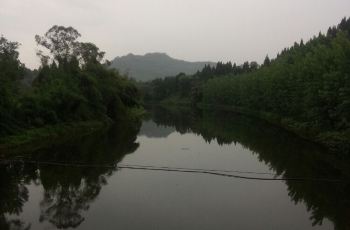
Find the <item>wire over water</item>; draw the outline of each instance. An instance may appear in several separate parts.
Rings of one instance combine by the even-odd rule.
[[[187,173],[200,174],[206,174],[233,178],[250,180],[271,181],[301,181],[324,182],[341,183],[350,182],[349,180],[336,179],[328,178],[318,178],[296,177],[281,177],[280,175],[271,173],[257,172],[248,171],[230,170],[207,169],[195,168],[171,167],[162,166],[146,165],[118,164],[89,164],[76,162],[72,163],[61,162],[39,161],[18,159],[16,160],[0,160],[0,164],[5,164],[17,162],[32,164],[45,165],[57,166],[72,167],[78,167],[101,168],[124,169],[137,170],[152,171],[175,172]],[[271,175],[275,177],[272,177],[244,176],[236,174],[244,174],[267,175]]]

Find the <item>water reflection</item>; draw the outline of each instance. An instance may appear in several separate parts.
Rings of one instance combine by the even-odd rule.
[[[97,167],[92,169],[87,167],[79,167],[53,166],[42,164],[26,164],[19,162],[14,163],[0,165],[0,229],[30,229],[31,224],[23,222],[17,219],[12,219],[11,216],[18,216],[22,211],[24,203],[28,201],[28,191],[27,187],[30,183],[41,184],[44,189],[43,199],[40,203],[40,222],[48,222],[59,228],[74,228],[80,225],[85,219],[84,215],[88,210],[90,205],[100,193],[102,187],[107,184],[108,177],[112,175],[116,168]],[[91,136],[87,137],[67,143],[57,148],[42,150],[32,155],[26,156],[26,161],[31,160],[42,162],[62,162],[92,164],[115,164],[122,160],[126,154],[134,152],[138,147],[138,143],[135,143],[136,137],[139,130],[140,124],[131,124],[126,123],[112,128],[107,132],[102,131]]]
[[[0,165],[0,229],[30,229],[30,224],[26,224],[22,221],[18,219],[12,219],[10,220],[6,218],[6,214],[9,215],[18,215],[22,212],[22,208],[24,204],[28,199],[28,190],[26,185],[31,179],[31,175],[26,175],[24,165],[14,164],[9,165]]]
[[[158,125],[153,121],[149,119],[145,119],[140,130],[139,135],[140,136],[145,136],[151,138],[165,138],[175,131],[175,128],[168,126]]]
[[[156,107],[150,110],[151,116],[143,124],[140,130],[140,124],[124,123],[109,130],[99,132],[87,137],[72,141],[57,148],[43,150],[30,155],[24,156],[27,160],[45,162],[45,161],[56,162],[82,163],[96,165],[106,164],[110,165],[120,162],[127,154],[135,152],[139,145],[136,141],[137,135],[150,138],[149,142],[156,143],[154,138],[168,138],[176,132],[184,134],[193,133],[200,136],[208,143],[215,141],[221,145],[238,143],[248,149],[259,159],[281,176],[287,177],[338,178],[349,181],[350,176],[349,159],[336,157],[325,152],[322,148],[304,141],[289,133],[258,120],[231,113],[200,111],[195,111],[188,109],[167,109]],[[111,177],[117,171],[116,167],[71,167],[17,162],[15,163],[0,164],[0,229],[29,229],[39,221],[42,225],[65,229],[80,227],[86,219],[91,206],[101,194],[101,189],[113,181]],[[286,185],[290,199],[295,203],[305,203],[309,212],[310,218],[314,225],[320,225],[325,218],[331,220],[337,230],[343,230],[350,229],[350,188],[349,183],[331,183],[304,181],[286,181]],[[33,186],[42,187],[43,195],[39,202],[40,211],[35,220],[31,219],[20,218],[25,204],[30,202],[29,191]],[[152,183],[152,178],[148,177],[150,181],[131,181],[130,184],[140,184],[142,190],[142,183]],[[196,193],[195,185],[191,179],[188,183],[192,188],[189,193]],[[114,207],[128,210],[136,208],[117,203],[120,207]],[[151,193],[154,192],[149,184],[147,187]],[[169,175],[165,175],[162,180],[167,181]],[[167,197],[164,193],[164,203]],[[220,187],[212,189],[223,189]],[[164,159],[168,156],[163,155]]]
[[[157,125],[173,127],[180,133],[192,132],[201,136],[208,142],[215,140],[221,145],[233,143],[239,143],[250,150],[257,155],[258,159],[268,165],[279,175],[289,178],[297,177],[314,178],[338,178],[346,181],[350,181],[349,158],[330,155],[324,150],[318,146],[303,140],[277,127],[272,126],[260,120],[225,112],[196,111],[187,109],[167,109],[155,106],[152,110],[154,120]],[[305,203],[308,209],[311,214],[310,218],[314,225],[321,225],[323,220],[326,218],[332,221],[337,229],[341,230],[350,229],[350,183],[348,182],[331,184],[322,182],[314,182],[308,181],[304,182],[292,181],[287,181],[286,184],[288,188],[289,195],[294,203]]]

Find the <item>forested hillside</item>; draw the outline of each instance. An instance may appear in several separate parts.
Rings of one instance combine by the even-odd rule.
[[[261,67],[254,62],[250,63],[246,62],[242,65],[218,63],[215,69],[207,66],[200,72],[191,76],[181,74],[175,77],[155,80],[143,85],[145,99],[154,102],[170,102],[179,103],[184,102],[214,108],[220,107],[246,113],[269,120],[312,140],[323,143],[335,151],[346,152],[350,151],[350,19],[344,18],[338,26],[331,27],[326,34],[320,33],[307,42],[296,42],[292,47],[284,49],[276,58],[270,60],[267,56]]]
[[[34,80],[32,78],[33,74],[18,60],[18,43],[9,41],[3,35],[0,40],[0,137],[21,133],[26,130],[60,124],[82,122],[94,120],[110,122],[130,116],[130,110],[139,106],[139,92],[132,81],[109,69],[102,63],[104,52],[100,51],[94,44],[77,41],[80,36],[78,31],[71,27],[54,26],[43,36],[35,36],[39,49],[37,54],[41,60],[41,65]]]

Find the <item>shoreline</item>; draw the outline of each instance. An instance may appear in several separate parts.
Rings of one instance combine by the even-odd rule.
[[[300,122],[287,118],[283,118],[275,114],[265,112],[257,111],[252,111],[247,109],[231,106],[206,104],[200,103],[193,106],[182,103],[164,103],[145,103],[145,105],[152,106],[159,106],[163,107],[167,106],[184,107],[192,108],[195,107],[201,110],[210,110],[225,111],[232,112],[259,119],[263,120],[271,124],[279,127],[289,132],[294,134],[303,139],[314,143],[319,145],[327,149],[330,153],[341,156],[345,154],[349,155],[350,149],[350,138],[347,133],[343,133],[334,131],[328,131],[312,130],[307,126]]]
[[[65,123],[26,130],[18,134],[13,135],[5,137],[0,140],[0,154],[7,155],[21,153],[29,153],[52,146],[59,145],[64,143],[68,141],[84,137],[92,134],[96,132],[107,128],[110,126],[110,122],[105,121],[91,120],[92,121],[75,122],[69,123]]]

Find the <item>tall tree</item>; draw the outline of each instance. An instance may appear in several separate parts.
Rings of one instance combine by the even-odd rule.
[[[0,40],[0,134],[8,133],[11,128],[13,121],[12,113],[15,108],[15,101],[17,100],[17,96],[19,84],[19,80],[24,71],[24,67],[17,58],[19,54],[17,50],[19,46],[19,43],[10,41],[1,35]]]
[[[59,65],[63,65],[70,61],[77,56],[78,46],[79,48],[79,43],[77,40],[81,35],[77,30],[72,27],[68,27],[60,26],[55,25],[46,32],[44,36],[35,35],[35,39],[37,44],[45,48],[49,51],[49,54],[45,54],[44,50],[40,50],[36,53],[41,59],[44,65],[47,65],[49,61],[57,61]]]
[[[269,66],[271,62],[269,57],[268,56],[267,54],[266,56],[263,63],[264,66]]]

